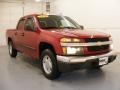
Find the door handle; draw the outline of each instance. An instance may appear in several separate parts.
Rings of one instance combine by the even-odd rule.
[[[24,36],[24,33],[21,33],[21,36]]]
[[[17,35],[17,32],[13,33],[16,35]]]

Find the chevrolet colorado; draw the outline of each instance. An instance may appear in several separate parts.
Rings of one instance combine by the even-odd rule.
[[[6,33],[6,38],[8,43],[9,53],[11,57],[16,57],[18,52],[21,52],[36,59],[39,59],[41,63],[41,68],[45,77],[52,80],[58,78],[61,74],[61,72],[64,72],[78,69],[83,68],[91,68],[89,67],[95,68],[99,68],[104,65],[106,65],[111,62],[115,60],[117,55],[115,51],[111,49],[113,48],[111,36],[107,34],[99,32],[86,30],[83,30],[84,28],[78,24],[73,20],[70,18],[66,16],[52,15],[47,15],[31,14],[33,15],[28,15],[21,18],[20,19],[16,27],[16,29],[8,29]]]

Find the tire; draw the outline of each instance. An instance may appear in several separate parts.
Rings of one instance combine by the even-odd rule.
[[[56,58],[55,54],[50,50],[48,49],[46,49],[42,52],[41,57],[41,68],[43,73],[45,77],[51,80],[57,79],[60,75],[62,73],[59,72]]]
[[[102,69],[100,68],[104,65],[99,65],[99,64],[95,62],[91,64],[91,69]]]
[[[104,65],[98,65],[94,64],[90,67],[93,69],[102,69],[100,68]]]
[[[11,57],[16,57],[17,55],[17,50],[13,48],[13,42],[11,41],[9,41],[8,44],[9,53]]]

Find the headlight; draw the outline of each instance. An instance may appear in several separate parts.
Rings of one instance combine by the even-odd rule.
[[[68,46],[63,46],[62,45],[63,54],[66,55],[82,55],[83,51],[83,47],[73,46],[69,46],[71,44],[76,43],[80,43],[82,41],[80,39],[76,38],[64,38],[60,39],[61,46],[63,43],[68,43]]]
[[[113,50],[113,42],[110,46],[110,49]],[[109,36],[109,41],[113,41],[111,36],[110,38]]]
[[[79,43],[80,41],[80,39],[74,38],[63,38],[59,41],[62,43],[72,43],[70,42],[75,43]]]
[[[83,48],[81,47],[62,47],[63,53],[65,55],[82,55],[83,53]]]
[[[113,41],[111,36],[110,38],[109,36],[109,41]]]

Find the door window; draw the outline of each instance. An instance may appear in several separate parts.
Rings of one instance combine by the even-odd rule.
[[[33,19],[34,18],[28,18],[25,24],[25,30],[28,31],[34,31],[35,29],[35,25]]]

